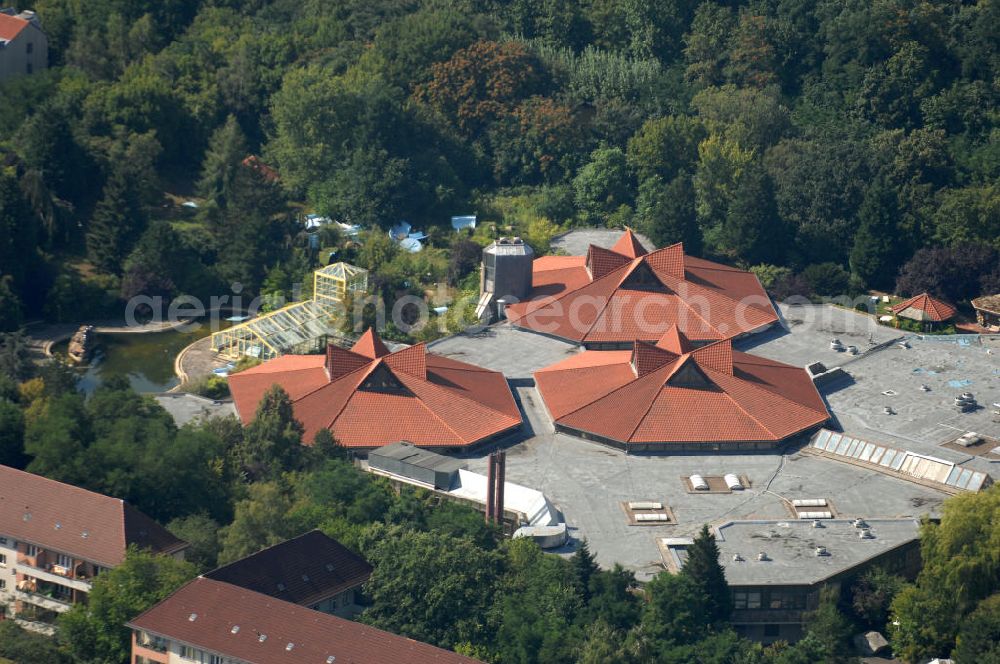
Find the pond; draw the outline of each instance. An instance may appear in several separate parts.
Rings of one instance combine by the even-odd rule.
[[[174,371],[174,362],[178,353],[191,343],[210,334],[210,325],[198,325],[192,330],[149,333],[99,334],[95,338],[95,348],[89,363],[80,367],[81,379],[78,388],[89,395],[106,380],[114,376],[126,376],[134,390],[143,393],[155,393],[168,391],[180,382]],[[69,341],[63,341],[53,346],[53,354],[66,355]]]

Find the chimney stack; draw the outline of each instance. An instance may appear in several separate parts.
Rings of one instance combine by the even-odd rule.
[[[505,451],[494,451],[488,457],[487,489],[486,504],[486,521],[502,524],[504,515],[505,456]]]

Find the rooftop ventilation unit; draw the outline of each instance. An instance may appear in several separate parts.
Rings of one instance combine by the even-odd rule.
[[[792,505],[795,507],[825,507],[827,503],[826,499],[821,498],[817,499],[796,499],[792,500]]]
[[[744,488],[739,478],[734,474],[730,473],[724,475],[724,480],[730,490],[743,490]]]
[[[859,533],[859,539],[874,539],[874,536],[870,529],[866,528],[862,528]]]
[[[235,635],[236,634],[240,631],[240,626],[238,625],[234,625],[231,629],[231,633]]]
[[[798,512],[798,517],[803,520],[830,519],[832,518],[832,513],[828,511],[802,511]]]
[[[705,491],[709,490],[709,486],[704,477],[698,474],[694,474],[689,477],[689,480],[693,488],[698,491]]]
[[[922,392],[928,392],[932,389],[926,384],[922,384],[920,388]]]
[[[191,613],[188,618],[189,622],[193,622],[197,619],[198,615],[197,613]]]
[[[636,501],[627,503],[629,510],[659,510],[663,509],[663,505],[661,502],[643,501]]]
[[[732,559],[734,562],[744,562],[744,558],[738,553],[734,553],[736,554],[733,554]]]
[[[830,554],[826,547],[822,546],[817,546],[815,549],[815,556],[822,557],[829,556]]]
[[[864,519],[856,518],[852,523],[852,527],[860,529],[864,529],[868,527]]]
[[[885,406],[883,409],[883,414],[888,415],[895,415],[896,413],[893,408],[889,407],[890,406]]]
[[[668,521],[668,515],[661,513],[644,513],[635,515],[636,522],[664,522]]]
[[[762,551],[757,554],[756,560],[762,562],[769,561],[770,559],[766,553]]]
[[[286,645],[285,651],[291,651],[294,647],[294,643],[290,642]]]
[[[820,520],[813,520],[811,524],[811,527],[815,529],[820,529],[824,528],[824,526]]]
[[[968,432],[956,440],[957,444],[963,447],[971,447],[981,442],[982,438],[977,432]]]

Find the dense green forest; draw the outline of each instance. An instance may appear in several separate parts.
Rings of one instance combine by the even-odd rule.
[[[135,394],[124,381],[108,381],[87,400],[73,389],[74,373],[54,362],[35,369],[17,349],[16,335],[0,335],[0,462],[131,501],[191,544],[186,563],[133,551],[124,565],[97,578],[89,602],[61,616],[56,640],[24,633],[11,622],[0,622],[0,655],[24,664],[120,664],[128,658],[129,632],[122,625],[196,574],[317,527],[365,556],[376,569],[365,588],[368,604],[361,621],[498,664],[608,664],[804,664],[852,662],[850,636],[868,628],[882,631],[891,639],[896,655],[911,663],[954,651],[960,664],[996,662],[1000,607],[1000,486],[947,500],[940,525],[924,524],[922,535],[923,570],[914,584],[876,568],[842,586],[840,594],[825,596],[802,642],[764,647],[739,637],[728,624],[729,594],[712,535],[703,530],[681,575],[664,572],[643,586],[624,568],[598,569],[584,541],[569,560],[542,552],[531,540],[507,540],[476,511],[421,490],[394,491],[387,481],[357,470],[325,430],[307,447],[286,396],[277,386],[264,398],[252,423],[244,428],[233,417],[180,427],[149,397]]]
[[[14,328],[26,319],[72,320],[121,313],[120,299],[136,294],[225,293],[237,281],[247,294],[285,295],[321,258],[303,235],[298,217],[307,210],[376,230],[406,219],[431,234],[427,252],[399,257],[380,231],[349,243],[328,229],[321,244],[377,271],[374,285],[388,294],[447,281],[458,288],[475,262],[456,260],[448,215],[470,213],[521,233],[543,253],[553,232],[579,224],[636,227],[660,243],[683,241],[689,252],[754,267],[774,293],[832,293],[895,288],[905,293],[928,289],[957,302],[1000,287],[1000,148],[997,141],[999,5],[993,0],[757,0],[753,2],[696,2],[637,0],[247,0],[38,0],[34,5],[49,36],[53,68],[0,86],[0,328]]]

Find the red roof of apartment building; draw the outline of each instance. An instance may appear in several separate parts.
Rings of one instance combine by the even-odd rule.
[[[534,260],[531,300],[506,306],[506,316],[517,326],[586,344],[631,342],[636,339],[654,342],[672,326],[676,326],[691,339],[704,340],[728,339],[777,322],[777,314],[755,275],[738,269],[685,255],[682,243],[648,252],[628,229],[613,248],[605,249],[592,244],[586,256],[547,256]]]
[[[205,578],[221,581],[299,605],[310,606],[365,583],[371,575],[372,567],[360,556],[318,530],[314,530],[285,541],[205,574]]]
[[[954,317],[957,312],[955,307],[926,293],[923,293],[904,301],[892,307],[892,312],[898,316],[915,320],[929,322],[944,322]]]
[[[0,41],[11,41],[17,37],[30,23],[26,20],[19,17],[4,13],[0,13]]]
[[[129,623],[130,627],[251,664],[392,664],[425,662],[429,664],[469,664],[479,661],[443,649],[218,581],[201,577],[192,581]]]
[[[732,350],[731,340],[723,340],[696,347],[674,326],[655,344],[637,341],[630,351],[585,351],[534,373],[536,384],[555,423],[563,428],[626,444],[743,442],[777,442],[822,423],[829,418],[825,405],[804,369]]]
[[[326,355],[285,355],[229,377],[229,383],[236,407],[245,425],[253,419],[257,405],[267,389],[277,383],[290,395],[296,419],[304,426],[304,441],[310,444],[319,429],[327,428],[341,445],[356,448],[372,448],[403,440],[426,447],[459,447],[471,445],[520,426],[521,417],[506,380],[501,373],[429,353],[423,343],[391,353],[374,332],[369,329],[349,351],[330,344]]]
[[[152,519],[121,500],[5,466],[0,466],[0,534],[108,567],[114,567],[124,560],[127,548],[132,545],[162,553],[173,553],[187,547],[187,543],[177,538]]]

